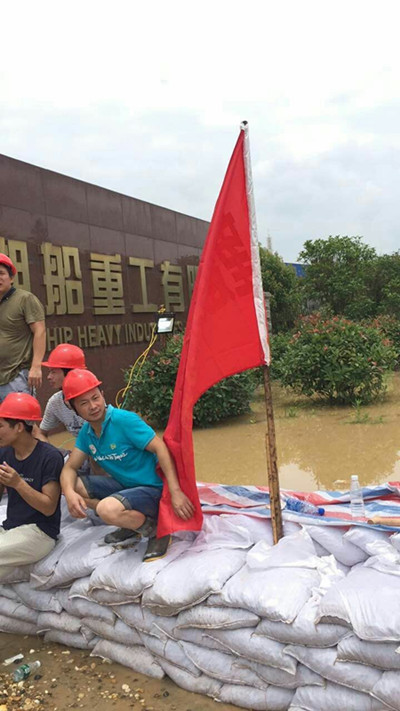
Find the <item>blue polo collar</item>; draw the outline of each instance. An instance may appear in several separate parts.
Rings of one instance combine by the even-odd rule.
[[[8,291],[2,298],[0,301],[0,303],[2,303],[10,298],[16,290],[16,289],[13,285]]]
[[[106,410],[104,419],[102,423],[102,426],[101,431],[99,436],[99,440],[100,438],[104,432],[106,427],[108,423],[111,419],[113,410],[116,409],[110,404],[106,406]],[[90,427],[96,437],[98,437],[97,436],[91,424]]]

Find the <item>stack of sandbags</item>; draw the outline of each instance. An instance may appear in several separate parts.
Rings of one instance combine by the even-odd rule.
[[[150,564],[142,564],[145,541],[120,549],[104,545],[104,536],[110,529],[97,520],[74,521],[64,515],[61,539],[51,554],[30,569],[15,571],[7,584],[0,585],[0,630],[24,634],[44,634],[46,640],[91,650],[91,654],[116,661],[134,670],[160,679],[166,673],[181,687],[245,708],[278,711],[332,711],[344,707],[352,711],[400,710],[398,687],[400,680],[400,605],[396,602],[400,588],[398,538],[373,529],[306,526],[286,522],[284,538],[273,547],[270,523],[239,514],[231,516],[206,516],[203,530],[197,538],[188,533],[175,537],[165,558]]]

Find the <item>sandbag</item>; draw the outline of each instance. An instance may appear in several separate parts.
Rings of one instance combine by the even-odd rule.
[[[13,587],[15,592],[25,605],[37,611],[51,611],[59,613],[62,609],[62,605],[57,599],[56,595],[52,592],[35,590],[29,582],[23,582],[15,584]]]
[[[122,644],[105,640],[100,640],[91,652],[91,656],[96,656],[114,661],[132,669],[135,671],[157,679],[163,678],[164,672],[160,665],[149,651],[142,646],[136,646],[128,647]]]
[[[179,687],[192,692],[210,696],[214,698],[218,698],[219,691],[222,685],[220,682],[203,674],[198,677],[196,677],[173,664],[163,658],[157,658],[158,662],[164,671]]]
[[[369,556],[364,551],[344,538],[344,534],[347,530],[340,527],[333,527],[317,525],[308,525],[307,530],[312,539],[316,541],[332,554],[336,560],[345,565],[351,567],[365,560]]]
[[[227,647],[222,644],[218,640],[214,639],[209,636],[210,630],[206,632],[198,628],[185,628],[179,630],[175,629],[175,636],[177,640],[182,641],[189,642],[199,646],[212,649],[216,649],[220,651],[227,651]],[[162,627],[162,623],[156,623],[161,627]]]
[[[108,531],[108,527],[104,525],[96,526],[90,525],[90,528],[80,531],[78,536],[74,536],[62,552],[59,559],[55,553],[55,566],[50,574],[43,575],[44,562],[40,567],[40,562],[34,566],[31,574],[36,586],[41,589],[49,589],[55,587],[62,587],[72,582],[76,579],[84,577],[90,574],[104,558],[112,554],[114,550],[111,545],[103,545],[104,537]],[[65,535],[74,529],[75,524],[66,528]]]
[[[147,540],[142,540],[132,548],[116,551],[113,556],[105,560],[93,571],[90,581],[90,592],[103,589],[125,595],[131,601],[139,598],[145,589],[152,586],[157,575],[190,547],[192,541],[188,540],[181,541],[174,538],[165,557],[152,562],[150,566],[142,561],[147,545]]]
[[[390,534],[386,531],[377,530],[375,527],[353,526],[343,535],[343,540],[351,543],[359,548],[369,556],[374,555],[381,549],[386,547],[390,547]]]
[[[342,624],[348,623],[359,638],[369,641],[396,641],[400,639],[400,576],[386,574],[364,565],[353,569],[348,576],[327,592],[320,602],[317,621],[325,621],[334,619]]]
[[[211,607],[205,604],[200,604],[179,613],[175,626],[179,629],[190,627],[197,627],[203,629],[236,629],[244,627],[254,627],[259,623],[260,618],[252,612],[242,609],[222,607]]]
[[[329,647],[334,646],[350,632],[348,626],[337,624],[316,624],[315,619],[319,609],[319,598],[311,598],[303,607],[298,614],[295,620],[291,624],[287,624],[280,622],[274,622],[265,618],[262,619],[254,631],[254,635],[262,635],[286,644],[301,644],[305,646],[318,647]]]
[[[267,685],[253,670],[237,665],[237,658],[233,655],[226,652],[222,652],[215,650],[206,649],[187,642],[181,642],[182,647],[187,656],[200,671],[208,676],[223,682],[253,686],[255,688],[266,689]]]
[[[0,632],[10,633],[10,634],[33,635],[37,635],[37,626],[34,622],[29,622],[6,615],[0,614]]]
[[[93,649],[99,640],[98,637],[91,635],[89,640],[85,636],[78,632],[74,633],[54,629],[46,632],[45,631],[44,638],[45,643],[56,643],[64,645],[70,648],[85,649],[83,650]]]
[[[15,591],[13,585],[6,585],[0,584],[0,598],[5,597],[12,600],[19,601],[21,600]]]
[[[400,655],[395,651],[398,647],[398,643],[394,642],[371,642],[359,639],[355,634],[348,634],[345,638],[340,641],[337,647],[337,661],[350,661],[377,667],[383,670],[400,670]]]
[[[0,614],[4,616],[9,616],[28,623],[35,624],[37,623],[39,612],[18,601],[2,597],[4,598],[0,598]]]
[[[32,568],[32,581],[34,587],[39,587],[46,584],[52,577],[63,553],[67,551],[72,543],[94,527],[88,518],[75,520],[74,523],[61,530],[56,545],[49,554],[34,564]]]
[[[82,632],[86,637],[88,629],[89,630],[100,638],[118,642],[127,646],[143,644],[140,636],[138,632],[124,623],[121,619],[117,619],[114,626],[101,620],[94,618],[86,617],[81,620],[82,624]]]
[[[378,682],[374,686],[372,690],[371,695],[380,701],[383,702],[396,711],[400,711],[400,695],[399,691],[400,687],[400,673],[397,671],[385,671],[382,675]]]
[[[62,606],[70,615],[81,618],[85,617],[89,617],[101,620],[106,623],[113,625],[115,621],[115,614],[111,608],[102,606],[95,602],[78,597],[70,598],[68,589],[58,591],[56,594],[57,599],[61,602]]]
[[[239,549],[208,550],[195,553],[191,550],[187,551],[171,563],[158,574],[152,587],[145,590],[142,599],[142,604],[158,614],[165,615],[173,615],[189,607],[202,601],[211,593],[220,591],[227,580],[242,567],[245,560],[245,550]]]
[[[218,700],[222,702],[231,704],[256,711],[287,711],[288,708],[294,696],[294,692],[287,689],[280,688],[277,686],[269,686],[266,690],[262,690],[247,686],[231,684],[223,684],[219,692]]]
[[[289,707],[289,711],[336,711],[343,709],[346,711],[385,711],[381,703],[372,698],[367,694],[329,682],[328,681],[325,687],[300,687],[296,690],[291,703]]]
[[[80,619],[72,616],[64,611],[60,613],[48,612],[42,612],[38,614],[37,623],[37,627],[39,632],[51,630],[57,630],[65,632],[76,633],[80,630],[82,623]]]
[[[295,674],[297,665],[292,658],[285,653],[285,645],[262,636],[255,636],[253,633],[253,628],[243,628],[238,630],[211,630],[207,632],[207,635],[221,644],[228,651],[249,660],[251,660]]]
[[[157,657],[161,657],[191,674],[195,676],[200,676],[201,672],[189,658],[186,654],[182,645],[179,643],[170,639],[161,639],[145,633],[140,633],[143,643],[150,652]]]
[[[329,681],[346,686],[365,693],[370,693],[372,689],[382,676],[382,672],[374,667],[346,662],[336,664],[336,648],[321,648],[315,649],[298,645],[290,645],[285,648],[286,654],[290,655]]]
[[[152,631],[153,622],[157,622],[157,616],[150,611],[137,604],[129,604],[117,606],[113,609],[116,615],[128,625],[136,630],[150,634]]]

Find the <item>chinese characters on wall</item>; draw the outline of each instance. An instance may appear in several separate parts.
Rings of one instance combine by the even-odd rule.
[[[188,308],[184,292],[184,278],[187,285],[187,294],[191,298],[198,267],[193,264],[187,264],[183,267],[164,260],[157,268],[152,259],[138,258],[134,256],[123,257],[119,254],[110,255],[93,252],[89,253],[89,276],[83,275],[78,247],[52,245],[49,241],[40,244],[42,279],[45,290],[44,304],[47,317],[78,316],[89,312],[93,317],[112,315],[130,315],[128,322],[104,324],[84,324],[73,327],[61,325],[54,328],[47,328],[47,344],[49,349],[61,342],[73,342],[83,348],[124,344],[150,340],[152,323],[135,322],[133,314],[155,314],[159,305],[155,301],[157,295],[151,293],[148,281],[149,272],[158,272],[163,303],[167,311],[182,313]],[[0,237],[0,251],[9,255],[18,271],[15,281],[16,286],[31,291],[31,284],[27,242]],[[123,270],[125,266],[136,287],[136,293],[141,295],[136,303],[128,303],[124,291]],[[90,293],[90,304],[85,303],[84,293]]]

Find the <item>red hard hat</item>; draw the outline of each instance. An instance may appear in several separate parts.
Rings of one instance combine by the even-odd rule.
[[[36,398],[26,393],[17,392],[13,392],[8,394],[0,405],[0,417],[13,419],[33,421],[42,419],[40,404]]]
[[[2,264],[10,268],[11,270],[12,276],[16,276],[17,270],[15,266],[9,257],[3,253],[0,253],[0,264]]]
[[[68,368],[72,369],[77,368],[82,369],[86,369],[85,356],[82,349],[72,344],[63,343],[58,345],[55,349],[50,352],[48,361],[42,362],[42,365],[52,368]]]
[[[75,369],[69,372],[64,379],[62,387],[65,400],[69,401],[70,400],[81,395],[98,386],[102,383],[92,372],[86,369]]]

